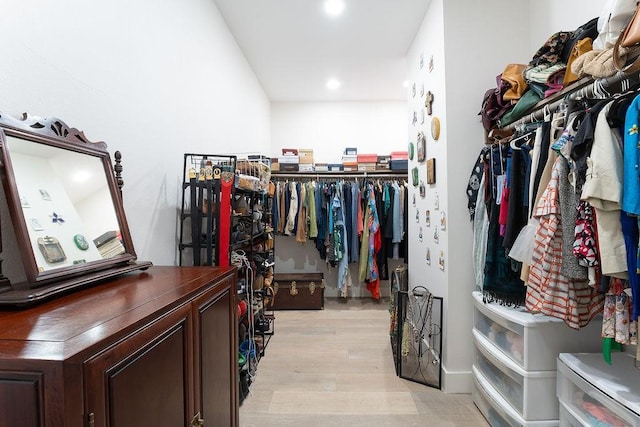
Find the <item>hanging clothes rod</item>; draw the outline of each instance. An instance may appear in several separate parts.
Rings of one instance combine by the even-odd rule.
[[[626,74],[620,72],[610,77],[598,79],[585,78],[577,82],[555,95],[539,102],[529,114],[510,124],[503,127],[501,129],[515,130],[520,126],[531,123],[544,120],[545,114],[553,113],[565,101],[584,98],[598,98],[609,97],[614,94],[630,90],[636,88],[640,83],[640,74]]]
[[[339,171],[341,172],[325,171],[322,172],[307,172],[299,173],[293,172],[289,173],[273,172],[271,174],[271,179],[284,178],[312,178],[316,179],[327,178],[364,178],[362,179],[371,178],[396,178],[407,179],[407,172],[365,172],[359,171],[349,172]]]

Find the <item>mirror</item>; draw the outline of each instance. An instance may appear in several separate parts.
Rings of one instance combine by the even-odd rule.
[[[136,262],[136,256],[121,201],[120,185],[122,179],[117,179],[105,144],[89,142],[81,131],[70,128],[59,119],[42,119],[26,115],[20,120],[0,114],[0,139],[2,158],[3,184],[7,201],[28,283],[13,285],[5,292],[0,292],[0,304],[5,300],[24,302],[35,301],[129,271],[146,268],[152,264]]]

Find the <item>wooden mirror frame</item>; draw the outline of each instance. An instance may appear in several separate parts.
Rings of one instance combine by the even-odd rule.
[[[13,305],[30,304],[82,287],[134,270],[143,270],[151,266],[151,262],[138,262],[122,203],[121,188],[123,183],[120,174],[122,167],[120,163],[120,152],[115,152],[116,164],[114,169],[105,142],[90,142],[80,130],[69,127],[58,118],[41,118],[24,114],[20,120],[0,113],[0,145],[2,157],[0,168],[6,199],[27,279],[27,283],[9,284],[7,279],[0,274],[0,305],[7,304]],[[35,254],[35,245],[30,236],[19,193],[6,137],[11,137],[94,157],[102,164],[119,228],[121,242],[125,252],[112,257],[93,260],[83,263],[47,269],[38,266]]]

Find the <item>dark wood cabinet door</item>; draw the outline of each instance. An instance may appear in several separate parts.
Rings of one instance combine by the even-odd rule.
[[[197,311],[195,322],[196,337],[195,341],[196,371],[200,371],[200,376],[196,375],[197,379],[201,383],[196,387],[197,399],[205,426],[238,426],[237,393],[238,373],[236,329],[235,298],[235,279],[223,293],[206,293],[195,300],[194,304]]]
[[[13,426],[30,427],[44,427],[43,389],[43,373],[35,372],[22,372],[0,371],[0,401],[3,407],[0,410],[0,427],[9,427]]]
[[[193,369],[191,305],[185,304],[167,315],[145,326],[118,343],[110,347],[85,363],[86,382],[87,417],[93,417],[96,427],[123,427],[142,426],[171,427],[188,426],[194,415],[193,398]]]

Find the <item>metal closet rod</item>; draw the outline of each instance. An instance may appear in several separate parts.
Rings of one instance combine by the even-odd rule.
[[[325,171],[323,172],[318,172],[298,173],[294,172],[290,173],[286,173],[272,172],[271,177],[272,179],[283,178],[314,178],[318,179],[323,178],[402,178],[406,179],[408,175],[406,172],[399,173],[383,172],[378,173],[376,172],[330,172]]]
[[[580,80],[557,94],[547,99],[540,101],[531,112],[514,122],[501,128],[508,130],[515,130],[519,126],[543,120],[546,113],[553,112],[564,102],[575,99],[601,97],[602,93],[610,95],[635,88],[640,82],[640,73],[628,74],[619,72],[614,75],[606,78],[596,79],[587,78]]]

